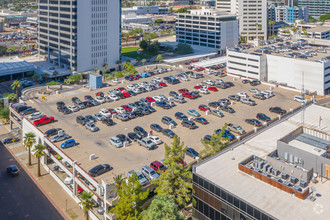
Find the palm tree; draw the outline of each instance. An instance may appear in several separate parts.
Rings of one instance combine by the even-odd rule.
[[[35,84],[37,84],[40,78],[40,75],[38,74],[34,74],[32,77],[33,80],[35,80]]]
[[[23,45],[21,49],[23,50],[23,54],[25,55],[25,51],[27,50],[27,46],[25,44],[24,47]]]
[[[115,177],[113,177],[115,184],[117,188],[121,188],[121,183],[122,185],[123,179],[122,174],[120,174],[116,175]]]
[[[102,70],[103,76],[103,80],[105,80],[105,76],[108,70],[108,68],[107,70],[108,64],[104,64],[103,67],[103,72]]]
[[[12,104],[13,102],[17,97],[17,95],[13,93],[10,93],[7,97],[10,101]]]
[[[52,75],[53,76],[55,77],[55,82],[56,80],[56,79],[59,74],[59,72],[58,71],[54,71]]]
[[[100,68],[95,68],[92,70],[96,73],[98,73],[99,69]]]
[[[143,65],[143,67],[146,61],[146,59],[142,59],[142,61],[141,61]]]
[[[89,217],[88,212],[89,210],[93,208],[94,203],[92,201],[92,196],[93,196],[92,192],[89,192],[83,191],[80,196],[81,200],[82,201],[78,203],[78,204],[83,206],[83,210],[85,214],[86,220],[88,220]]]
[[[117,62],[116,60],[116,65],[118,65],[118,71],[121,71],[121,66],[122,62],[123,61],[119,60]]]
[[[34,154],[38,160],[38,177],[42,176],[41,175],[40,166],[40,159],[44,154],[44,152],[45,146],[41,144],[37,144],[33,150]]]
[[[268,24],[268,35],[271,36],[271,31],[272,21],[269,21]]]
[[[22,87],[21,86],[21,82],[17,80],[16,80],[12,83],[11,88],[14,90],[16,90],[16,92],[17,104],[19,102],[18,97],[18,88]]]
[[[46,84],[47,83],[47,79],[51,76],[50,75],[49,73],[43,73],[42,76],[45,80]]]
[[[27,146],[28,150],[28,159],[29,157],[28,162],[30,167],[31,165],[31,148],[36,142],[36,135],[32,132],[28,132],[30,133],[26,133],[24,137],[24,144],[26,148]]]
[[[68,86],[69,85],[74,81],[72,78],[72,77],[68,77],[64,80],[64,84],[65,82]]]
[[[12,52],[13,52],[12,48],[7,48],[6,50],[7,54],[8,52],[10,57]]]

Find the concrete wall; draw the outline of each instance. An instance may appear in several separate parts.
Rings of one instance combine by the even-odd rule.
[[[236,20],[234,21],[222,22],[221,25],[221,30],[220,35],[221,33],[220,42],[220,49],[222,50],[226,50],[227,47],[234,47],[238,45],[239,39],[239,32],[238,28],[239,28],[238,24],[238,20]]]

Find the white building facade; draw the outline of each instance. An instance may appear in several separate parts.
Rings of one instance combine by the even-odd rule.
[[[108,64],[108,68],[112,69],[116,68],[115,62],[120,59],[121,42],[120,37],[121,30],[120,26],[121,20],[121,10],[120,1],[102,0],[79,1],[77,0],[57,1],[45,0],[38,0],[38,21],[39,19],[38,32],[39,56],[43,57],[52,63],[77,72],[87,71],[96,68],[102,68],[103,64]]]
[[[177,16],[176,29],[176,36],[177,42],[200,46],[213,48],[220,51],[225,51],[227,47],[231,47],[238,44],[238,40],[239,36],[238,31],[238,22],[235,15],[229,14],[225,12],[211,9],[207,8],[203,8],[202,10],[191,10],[189,14],[180,14]]]

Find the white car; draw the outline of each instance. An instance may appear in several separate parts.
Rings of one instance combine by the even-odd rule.
[[[73,181],[73,180],[69,175],[65,178],[64,182],[66,185],[70,185]]]
[[[118,107],[114,109],[116,112],[121,113],[126,113],[126,110],[125,109],[121,107]]]
[[[249,91],[253,93],[257,93],[256,94],[260,93],[260,90],[257,88],[250,88]]]
[[[101,109],[99,113],[103,116],[106,117],[111,117],[112,116],[110,112],[106,109]]]
[[[215,82],[219,84],[221,84],[225,82],[221,79],[215,79]]]
[[[268,99],[272,97],[271,96],[270,94],[263,91],[259,94],[265,95],[264,96]]]
[[[162,97],[158,96],[154,96],[153,99],[157,102],[163,101],[164,99]]]
[[[98,96],[94,99],[98,102],[101,103],[101,104],[106,102],[104,98],[100,96]]]
[[[137,94],[141,93],[141,89],[136,87],[137,88],[132,89],[133,92]]]
[[[271,91],[267,90],[266,90],[262,92],[267,93],[272,97],[276,95]]]
[[[164,100],[168,100],[168,98],[164,95],[163,96],[162,94],[158,96],[160,97]]]
[[[296,101],[302,103],[307,103],[308,101],[308,100],[301,96],[296,96],[294,97],[294,101]]]
[[[184,76],[179,76],[178,78],[181,80],[186,81],[190,81],[190,79],[188,77]]]
[[[208,85],[213,86],[214,84],[215,83],[211,80],[204,80],[204,83]]]
[[[29,120],[35,120],[40,118],[44,116],[44,114],[40,112],[36,112],[34,113],[29,116],[28,117]]]
[[[161,139],[157,136],[148,136],[149,139],[154,143],[158,145],[158,144],[162,144],[163,143]]]
[[[118,96],[114,95],[116,94],[112,94],[108,96],[110,97],[109,98],[114,101],[115,101],[119,100]]]
[[[95,119],[99,121],[103,121],[105,118],[99,113],[95,113],[94,116]]]
[[[120,79],[116,78],[112,80],[113,83],[117,83],[117,84],[121,82],[118,80]]]
[[[162,79],[159,77],[154,77],[154,80],[157,82],[162,82]]]
[[[241,92],[236,94],[242,98],[247,98],[250,96],[248,94],[244,92]]]
[[[197,90],[199,91],[198,92],[202,93],[203,94],[210,94],[209,90],[205,88],[201,88]]]
[[[132,90],[135,88],[136,88],[136,84],[130,84],[132,85],[127,85],[127,89]]]
[[[80,110],[80,109],[73,105],[72,106],[68,106],[68,109],[72,111],[72,112],[76,112]]]

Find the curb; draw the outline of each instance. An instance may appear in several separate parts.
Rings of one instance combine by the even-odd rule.
[[[44,189],[38,182],[25,166],[23,164],[16,156],[11,150],[11,149],[6,147],[6,148],[14,158],[21,166],[26,172],[28,175],[33,181],[42,192],[55,208],[61,215],[63,218],[68,220],[71,218],[68,218],[65,214],[50,197]]]

